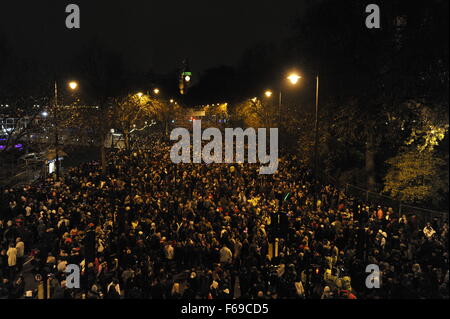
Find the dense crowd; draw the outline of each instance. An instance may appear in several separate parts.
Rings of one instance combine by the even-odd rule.
[[[52,298],[145,298],[158,299],[203,298],[217,299],[238,298],[268,299],[273,298],[359,298],[448,298],[449,263],[448,258],[448,223],[434,220],[424,226],[418,218],[402,215],[388,207],[374,206],[348,196],[334,186],[315,183],[311,173],[294,155],[280,159],[278,172],[273,175],[259,175],[257,164],[174,164],[170,161],[168,145],[155,139],[148,149],[130,152],[120,151],[110,154],[107,173],[103,175],[99,163],[90,162],[68,170],[61,182],[48,178],[24,187],[2,190],[0,213],[0,298],[38,297],[37,288],[27,291],[24,273],[24,262],[38,281],[42,279]],[[81,265],[81,288],[67,288],[67,264]],[[380,288],[369,289],[366,285],[366,267],[372,263],[380,268]],[[275,233],[274,216],[286,213],[288,223],[281,226],[282,231]]]

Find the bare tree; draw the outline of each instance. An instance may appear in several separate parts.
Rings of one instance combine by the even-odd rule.
[[[113,103],[112,112],[111,111],[114,127],[118,129],[124,136],[125,145],[126,149],[130,149],[132,144],[131,137],[133,130],[141,128],[147,125],[150,119],[149,104],[154,103],[147,95],[135,94],[130,94],[124,97],[114,99]]]

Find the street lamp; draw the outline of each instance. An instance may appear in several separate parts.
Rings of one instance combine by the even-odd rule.
[[[70,83],[69,81],[69,85],[70,89],[74,90],[77,89],[78,85],[79,84],[75,81],[71,81]]]
[[[268,90],[266,90],[265,93],[264,93],[267,98],[270,98],[272,95],[272,91]]]
[[[292,85],[296,85],[298,82],[302,77],[296,73],[292,73],[288,75],[287,78],[291,83]],[[279,116],[279,120],[281,116],[282,97],[282,92],[280,89],[279,94],[278,100]],[[270,91],[266,91],[265,94],[268,98],[269,97],[272,95],[272,92]]]
[[[319,77],[317,74],[316,78],[315,97],[315,125],[314,132],[315,130],[314,155],[314,174],[315,180],[317,180],[318,152],[318,118],[319,106],[318,102],[319,96]],[[287,78],[293,85],[297,84],[297,83],[302,77],[296,73],[295,72],[290,74]],[[281,104],[281,91],[280,93],[280,106]]]
[[[56,80],[54,83],[54,117],[55,139],[55,156],[56,174],[57,180],[59,180],[60,172],[59,154],[58,149],[58,124],[57,119],[58,97],[58,88]],[[68,83],[68,87],[73,90],[77,89],[78,85],[78,83],[74,81],[72,81]]]
[[[301,75],[300,77],[299,75],[295,73],[291,73],[287,78],[293,85],[297,84],[298,80],[301,79]]]
[[[317,179],[318,155],[318,127],[319,97],[319,77],[317,74],[316,78],[315,95],[315,128],[314,126],[315,135],[314,140],[315,138],[314,145],[314,177],[316,181]],[[296,73],[291,73],[287,78],[293,85],[297,84],[298,80],[302,77]],[[281,92],[280,94],[280,106],[281,104]]]
[[[160,92],[161,91],[157,88],[156,88],[152,91],[156,94],[159,94]]]
[[[143,94],[142,92],[138,92],[136,95],[140,98],[144,95]]]

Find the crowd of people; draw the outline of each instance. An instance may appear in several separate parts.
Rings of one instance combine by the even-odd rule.
[[[348,196],[334,186],[319,184],[298,158],[292,155],[281,157],[277,173],[270,175],[259,175],[257,164],[174,164],[170,161],[168,144],[156,139],[147,148],[134,151],[118,151],[110,153],[106,175],[98,162],[90,162],[67,170],[65,177],[58,181],[50,177],[22,187],[3,190],[1,195],[0,218],[0,298],[40,298],[39,286],[45,298],[87,298],[214,299],[249,298],[258,299],[311,298],[315,299],[420,298],[448,298],[449,263],[448,256],[448,223],[437,219],[423,225],[419,218],[399,214],[391,208],[376,206]],[[66,267],[70,264],[80,265],[80,288],[68,287]],[[365,272],[368,265],[379,267],[379,273]],[[31,276],[33,282],[27,283],[25,269]]]

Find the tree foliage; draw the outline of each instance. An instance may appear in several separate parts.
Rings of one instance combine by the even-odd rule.
[[[279,112],[278,107],[273,104],[272,101],[267,100],[263,100],[256,98],[248,99],[236,105],[235,109],[236,117],[240,119],[244,122],[247,127],[260,128],[258,127],[265,128],[276,127],[279,122]]]
[[[401,151],[400,153],[386,161],[390,167],[384,179],[385,183],[384,191],[397,198],[403,201],[411,203],[422,202],[431,202],[436,205],[443,200],[442,196],[448,192],[448,160],[437,157],[435,153],[431,151],[420,151],[416,148],[409,148]]]
[[[407,145],[415,145],[419,151],[428,151],[432,152],[444,139],[448,135],[449,125],[448,109],[440,106],[425,104],[419,101],[409,101],[408,105],[415,116],[412,120],[412,124],[410,130],[410,134],[404,143]]]

